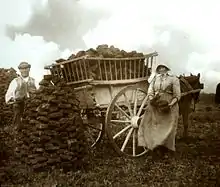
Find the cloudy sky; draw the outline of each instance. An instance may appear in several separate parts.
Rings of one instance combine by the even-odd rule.
[[[170,66],[175,74],[201,73],[202,80],[205,84],[205,92],[215,92],[216,84],[220,82],[220,23],[218,18],[220,17],[220,1],[216,0],[150,0],[61,0],[0,0],[0,67],[8,68],[12,67],[16,68],[21,60],[29,61],[32,65],[31,75],[40,81],[44,72],[43,66],[51,63],[56,59],[61,57],[65,58],[69,56],[71,52],[75,52],[81,49],[85,49],[106,43],[127,50],[135,50],[146,53],[156,51],[160,54],[156,62],[165,62]]]

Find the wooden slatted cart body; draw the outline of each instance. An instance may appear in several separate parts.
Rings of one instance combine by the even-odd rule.
[[[147,80],[150,75],[152,66],[156,59],[154,58],[158,55],[155,51],[154,53],[148,54],[143,57],[123,58],[105,58],[89,57],[85,56],[78,58],[70,60],[64,61],[60,63],[53,64],[44,68],[46,69],[50,69],[52,75],[65,80],[67,84],[73,86],[76,92],[79,97],[81,108],[86,109],[88,108],[91,109],[98,106],[102,108],[107,108],[112,99],[118,92],[122,88],[129,85],[138,84],[145,88],[148,83]]]

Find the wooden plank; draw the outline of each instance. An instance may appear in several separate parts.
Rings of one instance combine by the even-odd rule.
[[[85,85],[87,86],[82,86],[76,87],[73,89],[77,91],[85,89],[89,89],[93,87],[92,85]]]
[[[122,75],[123,71],[122,70],[122,64],[121,63],[122,63],[120,59],[120,79],[121,81],[123,79]]]
[[[150,67],[152,68],[153,64],[153,57],[149,57],[151,58],[150,64],[151,63]]]
[[[134,66],[134,77],[132,78],[137,78],[136,75],[136,62],[137,61],[133,60]]]
[[[124,62],[125,70],[124,74],[125,72],[125,79],[127,79],[127,65],[125,60]]]
[[[108,80],[107,70],[106,65],[106,60],[103,61],[104,63],[105,74],[106,80]]]
[[[85,59],[83,59],[83,65],[86,79],[88,79],[88,73],[85,61]]]
[[[115,79],[117,80],[118,79],[117,74],[117,64],[115,60],[114,59],[115,71],[115,77],[116,75]]]
[[[82,60],[81,60],[78,62],[79,64],[81,76],[82,81],[84,78],[82,67],[82,63],[81,65]]]
[[[120,58],[110,58],[96,57],[92,57],[84,56],[76,58],[69,60],[67,60],[56,64],[62,65],[64,64],[73,62],[73,63],[80,60],[84,59],[87,60],[85,59],[92,60],[110,60],[114,61],[114,60],[118,61],[123,60],[128,60],[132,59],[130,60],[140,59],[144,59],[146,55],[147,56],[151,55],[152,54],[148,54],[144,55],[144,57],[136,57]],[[47,67],[46,65],[45,67]]]
[[[111,65],[111,61],[110,60],[108,61],[109,63],[110,74],[111,80],[113,80],[112,69]]]
[[[146,57],[134,57],[120,58],[108,58],[94,57],[89,57],[86,59],[91,59],[96,60],[100,59],[101,60],[113,60],[111,61],[115,60],[119,60],[117,61],[123,60],[121,61],[127,60],[131,60],[129,59],[134,60],[139,59],[143,59]]]
[[[138,78],[141,77],[141,60],[139,58],[138,63]]]
[[[115,85],[126,84],[137,83],[145,81],[147,81],[147,78],[146,77],[144,78],[128,79],[120,80],[104,81],[100,81],[94,80],[89,83],[91,85]]]
[[[146,67],[145,76],[148,76],[149,65],[150,61],[149,63],[149,57],[148,60]],[[152,67],[151,66],[151,68],[152,68]]]
[[[76,81],[77,80],[76,77],[74,69],[74,64],[72,63],[70,64],[71,66],[73,78],[73,81]]]
[[[189,90],[191,91],[181,93],[181,97],[185,96],[192,93],[196,93],[202,90],[203,89],[197,89],[193,90]]]
[[[142,76],[145,77],[147,73],[145,70],[145,62],[143,62],[143,65]],[[146,58],[146,65],[148,68],[149,59],[150,58]]]
[[[68,65],[67,64],[64,66],[63,67],[62,69],[64,70],[64,74],[66,74],[64,76],[67,82],[69,82],[68,75],[66,67],[64,67]]]
[[[102,72],[100,62],[100,60],[98,60],[98,64],[100,73],[100,79],[103,80],[102,77]]]
[[[77,77],[77,81],[79,81],[80,80],[79,75],[78,66],[77,68],[77,63],[75,63],[76,71]]]
[[[92,79],[88,79],[86,80],[82,80],[70,82],[67,82],[67,85],[71,85],[83,83],[90,83],[94,80]]]
[[[71,83],[73,81],[72,76],[71,69],[70,68],[70,64],[66,64],[67,66],[68,75],[69,75]]]
[[[90,69],[90,62],[92,62],[89,60],[86,61],[86,69],[90,71],[87,72],[88,73],[88,79],[90,79],[91,77],[90,73],[91,73],[91,69]],[[93,78],[93,77],[92,77]]]
[[[129,78],[132,79],[131,72],[132,74],[131,67],[131,60],[129,60],[129,64],[130,74]]]
[[[146,57],[151,57],[158,56],[158,54],[155,50],[155,52],[143,55]]]
[[[57,73],[59,78],[62,78],[62,74],[61,67],[59,66],[57,66]]]

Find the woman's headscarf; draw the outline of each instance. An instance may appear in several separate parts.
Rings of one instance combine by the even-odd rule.
[[[167,67],[167,65],[159,63],[161,64],[157,65],[155,70],[153,71],[152,72],[149,78],[148,77],[148,82],[151,83],[155,77],[156,76],[158,75],[158,70],[160,67],[164,67],[168,70],[166,71],[170,71],[170,68]]]
[[[167,71],[170,71],[170,67],[169,69],[165,64],[159,64],[156,69],[156,73],[158,73],[159,69],[159,68],[164,67],[165,67]]]

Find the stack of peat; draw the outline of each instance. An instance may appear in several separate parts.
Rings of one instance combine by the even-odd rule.
[[[64,83],[58,82],[56,86],[52,84],[50,75],[45,75],[43,80],[40,83],[40,87],[27,103],[25,114],[26,117],[24,121],[16,152],[16,156],[24,162],[28,164],[35,170],[39,171],[54,168],[61,168],[66,170],[73,169],[78,169],[84,166],[87,160],[88,152],[84,126],[83,126],[79,111],[79,104],[71,88]]]
[[[12,80],[16,77],[17,77],[16,71],[12,68],[8,69],[0,68],[0,126],[9,124],[11,119],[12,119],[13,114],[12,107],[11,105],[6,105],[5,102],[5,95],[7,91],[9,85]]]

